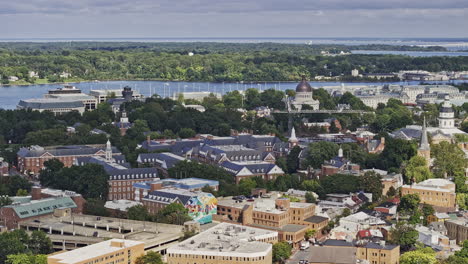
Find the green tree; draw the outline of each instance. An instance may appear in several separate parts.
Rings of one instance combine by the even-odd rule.
[[[400,212],[404,212],[408,214],[410,214],[414,213],[418,210],[419,202],[420,204],[420,199],[418,194],[408,194],[403,196],[402,195],[400,203],[398,207],[398,211]]]
[[[388,190],[386,194],[388,197],[394,197],[397,193],[396,189],[392,186],[388,189]]]
[[[239,190],[240,194],[246,195],[250,195],[252,190],[256,188],[256,181],[251,178],[244,178],[246,179],[241,179],[239,183]]]
[[[109,211],[105,208],[105,200],[100,199],[96,199],[90,198],[92,199],[87,199],[87,201],[84,207],[84,210],[85,214],[93,215],[98,216],[110,216],[110,215]]]
[[[28,245],[29,238],[27,234],[24,230],[14,230],[16,231],[0,233],[0,263],[5,263],[8,255],[12,255],[26,253],[28,252],[27,243]]]
[[[16,195],[17,196],[26,196],[28,195],[28,191],[23,189],[18,189]]]
[[[452,177],[460,175],[464,175],[464,169],[466,166],[466,162],[465,158],[464,153],[456,144],[451,144],[445,141],[435,145],[431,149],[431,157],[434,157],[434,163],[433,163],[436,176],[441,178],[444,177]]]
[[[434,214],[435,212],[434,208],[431,205],[427,204],[423,204],[422,209],[423,210],[421,210],[424,217],[424,222],[427,223],[427,217]]]
[[[149,251],[144,255],[140,256],[135,260],[135,264],[164,264],[163,260],[162,262],[162,256],[158,253],[153,251]]]
[[[34,255],[35,254],[48,254],[53,252],[53,246],[51,241],[49,237],[42,231],[33,231],[30,237],[29,244],[28,242],[28,247]]]
[[[360,180],[361,189],[364,191],[372,193],[372,199],[374,202],[380,200],[382,196],[383,185],[381,181],[381,176],[373,171],[369,171],[359,178]]]
[[[286,259],[287,259],[291,256],[292,248],[287,242],[279,242],[273,245],[273,262],[276,263],[284,263]]]
[[[80,193],[85,198],[105,199],[107,196],[109,187],[108,182],[109,176],[102,165],[94,164],[86,164],[82,166],[60,167],[64,165],[55,161],[48,161],[44,163],[45,169],[41,171],[39,178],[42,185],[54,188],[74,191]]]
[[[435,256],[436,255],[434,251],[430,248],[424,248],[426,249],[422,249],[411,251],[409,251],[401,255],[400,259],[400,263],[403,264],[437,264],[438,262]]]
[[[24,254],[12,254],[7,256],[6,264],[47,264],[47,255],[38,255],[26,254],[22,253]]]
[[[195,136],[196,134],[196,133],[193,129],[189,128],[182,128],[178,133],[179,137],[182,138],[191,138]]]
[[[310,144],[309,147],[308,155],[306,159],[308,165],[312,166],[314,168],[320,168],[324,161],[329,160],[337,155],[339,147],[337,144],[325,141],[321,141],[319,142],[315,142]]]
[[[156,222],[160,222],[170,224],[183,225],[185,221],[190,221],[191,219],[189,215],[188,216],[188,211],[182,204],[178,203],[172,203],[168,205],[164,208],[165,209],[160,210],[156,216]]]
[[[5,196],[0,196],[0,207],[1,207],[12,204],[12,200],[9,197]]]
[[[306,192],[305,197],[307,203],[315,203],[317,202],[315,197],[312,192]]]
[[[401,222],[394,226],[396,227],[391,229],[390,234],[390,239],[389,241],[391,244],[400,245],[402,251],[407,251],[412,248],[416,244],[419,234],[411,225],[408,225],[402,222]]]
[[[405,168],[405,174],[404,172],[406,182],[409,183],[413,180],[415,180],[415,182],[420,182],[430,178],[432,178],[432,174],[430,171],[426,161],[424,157],[418,156],[414,156],[409,160],[407,165]]]
[[[320,197],[324,197],[328,193],[339,193],[348,194],[352,192],[357,192],[360,188],[361,182],[359,178],[355,176],[346,174],[334,174],[336,175],[327,176],[319,182],[323,189],[323,193],[318,193]]]
[[[314,229],[311,229],[307,230],[304,236],[305,240],[309,240],[311,238],[315,236],[316,232],[316,230]]]
[[[133,220],[144,221],[148,221],[150,218],[150,216],[146,207],[142,205],[137,205],[129,208],[127,212],[127,218]]]
[[[289,153],[288,153],[286,161],[287,172],[290,173],[295,173],[299,167],[299,155],[302,150],[301,149],[299,146],[294,146],[296,147],[293,147]]]

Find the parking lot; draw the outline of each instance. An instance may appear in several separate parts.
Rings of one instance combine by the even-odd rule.
[[[311,262],[311,254],[310,250],[313,246],[311,245],[308,249],[304,250],[298,250],[285,262],[288,264],[297,264],[302,260],[306,260],[310,262]]]

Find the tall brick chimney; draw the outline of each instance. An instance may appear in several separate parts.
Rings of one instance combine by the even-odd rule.
[[[31,190],[31,199],[34,200],[40,200],[42,198],[41,193],[41,187],[37,186],[33,186]]]

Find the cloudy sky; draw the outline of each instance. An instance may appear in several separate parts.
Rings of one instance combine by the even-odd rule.
[[[468,0],[43,0],[0,0],[0,38],[102,38],[177,37],[456,37],[468,37]]]

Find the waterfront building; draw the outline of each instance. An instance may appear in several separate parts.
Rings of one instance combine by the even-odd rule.
[[[117,263],[134,264],[137,258],[144,255],[145,244],[143,242],[120,239],[112,239],[70,251],[56,253],[48,256],[47,261],[48,264],[102,264]]]
[[[88,95],[84,93],[79,89],[78,89],[74,86],[68,85],[64,85],[63,87],[51,90],[49,90],[47,94],[44,95],[44,98],[57,99],[65,101],[68,100],[77,100],[82,101],[85,107],[85,110],[91,110],[96,109],[98,103],[96,98],[92,96]]]
[[[85,110],[85,106],[81,100],[73,99],[44,98],[38,99],[28,99],[20,100],[17,106],[17,109],[30,109],[34,111],[40,111],[38,112],[48,111],[52,112],[56,115],[58,115],[70,112],[75,111],[81,114],[83,114]]]
[[[190,99],[202,102],[204,98],[206,98],[212,96],[216,98],[221,99],[222,97],[221,93],[220,93],[204,91],[202,92],[179,92],[173,93],[172,98],[172,99],[176,101],[180,98],[182,97],[185,100]]]
[[[272,256],[272,245],[278,241],[278,233],[273,231],[227,223],[222,223],[167,249],[167,264],[192,263],[219,264],[243,263],[258,264],[269,264],[273,263]]]
[[[112,89],[106,90],[108,89],[98,90],[90,90],[89,94],[97,99],[99,105],[100,102],[101,103],[105,102],[110,99],[127,100],[137,100],[142,99],[145,97],[143,95],[138,92],[133,90],[129,87],[125,87],[121,89]]]

